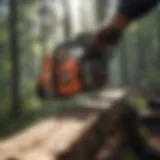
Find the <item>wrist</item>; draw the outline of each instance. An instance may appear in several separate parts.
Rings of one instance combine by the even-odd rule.
[[[119,41],[123,34],[123,32],[129,23],[129,22],[125,16],[121,14],[117,13],[119,14],[114,14],[109,21],[106,26],[104,26],[98,30],[95,34],[93,41],[93,45],[95,49],[102,50],[103,50],[108,46],[116,45]]]

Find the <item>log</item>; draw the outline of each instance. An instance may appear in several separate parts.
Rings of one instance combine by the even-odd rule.
[[[68,111],[67,113],[48,118],[38,122],[29,128],[22,131],[13,136],[6,140],[0,142],[0,160],[7,160],[11,159],[20,160],[36,159],[43,160],[48,160],[52,159],[59,160],[86,160],[93,159],[97,155],[97,151],[104,145],[106,137],[118,121],[120,115],[123,110],[128,93],[128,91],[124,89],[120,89],[118,90],[113,90],[99,93],[96,97],[93,97],[87,100],[83,106],[79,106],[73,111]]]

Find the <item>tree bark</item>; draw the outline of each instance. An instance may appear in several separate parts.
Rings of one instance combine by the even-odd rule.
[[[146,62],[146,56],[144,52],[144,47],[145,49],[144,42],[144,38],[142,33],[140,32],[143,32],[139,29],[137,33],[137,39],[138,53],[139,54],[138,61],[138,71],[137,71],[139,75],[138,77],[139,81],[143,81],[144,77],[145,79],[145,74],[147,69]]]
[[[96,4],[97,3],[96,7],[97,5],[97,18],[99,23],[100,23],[104,20],[105,16],[105,13],[107,4],[107,0],[97,0]]]
[[[127,54],[126,41],[125,37],[124,37],[121,43],[120,48],[120,57],[121,71],[121,84],[124,85],[128,85],[129,83],[128,68],[128,59]]]
[[[159,61],[160,63],[160,18],[159,20],[160,16],[160,4],[159,7],[157,10],[156,20],[157,24],[156,28],[157,28],[158,44],[158,53],[159,57],[157,58],[158,60],[158,62],[157,62],[159,65],[159,66],[158,66],[160,70],[160,64]]]
[[[71,27],[72,29],[71,25],[70,10],[70,6],[68,1],[64,0],[63,1],[65,13],[64,11],[65,15],[64,16],[64,35],[66,41],[71,35]]]
[[[17,0],[11,0],[9,1],[10,13],[10,47],[11,59],[12,67],[11,65],[12,71],[12,81],[11,79],[12,87],[12,102],[13,102],[11,110],[11,116],[15,118],[17,118],[19,117],[21,112],[20,99],[20,61],[19,56],[18,39],[18,31],[17,27],[18,15],[17,10],[18,12],[17,5],[18,7],[17,2],[18,4]]]

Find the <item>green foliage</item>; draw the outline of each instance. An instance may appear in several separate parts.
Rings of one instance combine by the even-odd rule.
[[[159,86],[158,80],[160,67],[159,63],[160,43],[159,38],[158,36],[160,32],[159,25],[159,21],[156,16],[159,16],[160,12],[156,10],[153,11],[153,12],[141,19],[131,24],[125,32],[123,42],[121,42],[124,46],[120,46],[117,52],[120,52],[122,56],[123,57],[119,59],[120,63],[120,64],[119,68],[117,72],[121,72],[123,70],[122,74],[123,74],[124,79],[119,78],[119,84],[127,84],[140,83],[141,79],[146,79],[151,82],[151,87],[158,86]],[[116,68],[116,65],[113,65],[112,68]],[[114,73],[116,77],[118,73]],[[117,59],[118,61],[118,56]],[[157,79],[156,77],[157,74]],[[114,75],[113,78],[114,80]]]
[[[146,79],[147,77],[148,80],[148,84],[149,82],[150,86],[153,86],[155,88],[160,88],[160,71],[150,70],[152,71],[148,71]]]
[[[133,107],[134,105],[138,110],[142,110],[142,111],[147,109],[148,107],[148,106],[147,102],[145,98],[140,96],[136,96],[132,97],[132,99],[130,101],[132,105],[133,103]]]

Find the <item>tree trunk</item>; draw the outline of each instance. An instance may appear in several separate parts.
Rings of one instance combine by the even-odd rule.
[[[144,53],[144,47],[145,49],[144,43],[144,39],[142,33],[140,32],[143,32],[139,29],[137,33],[137,39],[138,53],[139,54],[138,59],[138,69],[137,73],[138,71],[138,76],[139,82],[142,82],[144,80],[146,71],[147,70],[146,61],[146,53]]]
[[[12,100],[13,104],[11,109],[11,113],[12,117],[17,118],[19,117],[21,112],[20,99],[20,61],[19,56],[18,39],[17,21],[18,17],[16,16],[18,15],[17,10],[17,0],[10,0],[10,5],[9,3],[10,9],[10,44],[11,54],[12,72],[12,81],[11,79],[12,85]]]
[[[97,18],[99,23],[100,23],[104,20],[105,16],[106,8],[107,4],[107,0],[97,0],[96,4],[97,2]]]
[[[64,18],[64,36],[66,40],[71,36],[71,27],[72,29],[71,24],[70,11],[70,7],[69,3],[71,3],[66,0],[63,0],[64,8],[65,12],[63,13],[65,13]]]
[[[128,85],[129,84],[128,69],[128,62],[127,64],[128,61],[127,52],[126,48],[127,50],[126,45],[126,40],[124,36],[124,40],[123,38],[121,45],[120,46],[120,56],[121,70],[121,81],[122,85]]]
[[[159,20],[160,16],[160,6],[157,10],[157,11],[156,15],[157,13],[156,17],[157,27],[156,25],[157,30],[158,42],[158,54],[159,58],[158,56],[158,62],[157,63],[159,64],[158,68],[159,67],[160,70],[160,19]]]

